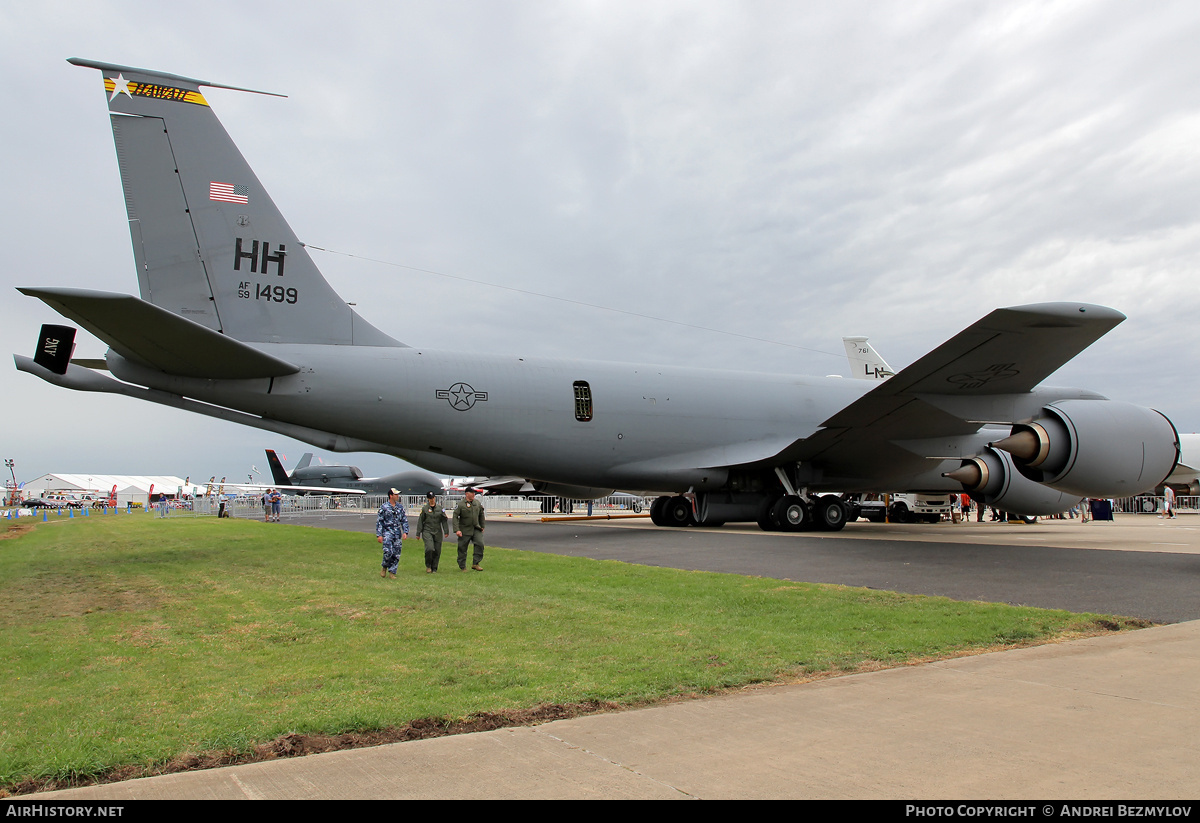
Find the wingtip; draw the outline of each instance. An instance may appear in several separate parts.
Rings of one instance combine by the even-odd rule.
[[[1001,311],[1015,312],[1052,318],[1066,321],[1084,318],[1091,321],[1108,321],[1118,323],[1126,319],[1127,315],[1110,307],[1094,304],[1067,302],[1047,302],[1008,307]]]

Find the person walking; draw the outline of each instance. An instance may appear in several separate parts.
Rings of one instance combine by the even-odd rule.
[[[1163,516],[1169,519],[1175,519],[1175,491],[1169,486],[1164,486],[1163,505]]]
[[[395,579],[402,548],[402,540],[408,536],[409,526],[404,508],[399,502],[400,492],[394,488],[390,488],[387,500],[378,509],[376,529],[377,541],[383,546],[383,557],[380,577],[386,577],[390,574],[391,578]]]
[[[453,528],[458,539],[457,548],[457,560],[460,571],[466,571],[467,546],[474,543],[472,570],[482,571],[481,564],[484,552],[484,546],[482,535],[485,525],[484,508],[475,498],[476,490],[471,488],[466,491],[464,500],[459,502],[453,512]]]
[[[447,516],[441,504],[437,502],[436,495],[430,490],[427,494],[427,502],[423,505],[418,518],[417,533],[424,540],[426,573],[434,573],[438,571],[442,548],[443,538],[449,536],[449,525]]]

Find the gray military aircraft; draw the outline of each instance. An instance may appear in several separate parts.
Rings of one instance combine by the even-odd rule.
[[[1182,493],[1191,496],[1200,495],[1200,433],[1180,434],[1180,456],[1176,466],[1165,482],[1174,487]]]
[[[652,519],[667,527],[750,519],[765,529],[842,528],[848,508],[833,492],[967,490],[990,505],[1026,515],[1064,511],[1082,496],[1125,496],[1155,487],[1172,472],[1179,450],[1176,429],[1163,414],[1080,389],[1039,386],[1041,381],[1125,318],[1114,309],[1072,302],[997,309],[885,381],[859,380],[441,351],[402,344],[363,320],[330,287],[210,108],[199,87],[236,88],[160,72],[72,58],[102,74],[129,219],[140,297],[100,291],[41,287],[21,288],[108,343],[107,372],[69,361],[75,328],[44,325],[33,360],[15,355],[17,368],[69,389],[116,393],[266,429],[329,450],[386,452],[443,475],[514,475],[538,483],[546,493],[575,498],[596,497],[615,489],[658,491]],[[986,424],[1004,424],[1012,433],[995,444]]]
[[[431,473],[419,470],[402,472],[384,477],[366,478],[358,467],[349,465],[312,465],[312,453],[304,454],[291,473],[287,472],[275,451],[267,448],[266,454],[274,482],[280,489],[301,488],[311,491],[320,491],[324,488],[335,493],[349,488],[367,494],[387,494],[392,487],[404,494],[422,495],[431,490],[440,494],[442,489],[442,479]]]

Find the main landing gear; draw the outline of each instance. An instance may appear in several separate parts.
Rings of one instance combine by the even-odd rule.
[[[811,498],[807,501],[798,495],[785,495],[778,498],[767,498],[762,503],[757,520],[759,527],[765,531],[802,531],[807,530],[840,531],[849,520],[849,509],[844,501],[833,495],[825,495]]]
[[[803,497],[798,494],[786,494],[778,496],[763,495],[756,504],[753,498],[738,504],[724,503],[720,509],[709,500],[698,497],[698,505],[694,508],[691,498],[683,496],[665,496],[655,499],[650,508],[650,517],[654,524],[663,527],[705,526],[714,527],[722,525],[728,520],[738,521],[755,520],[763,531],[801,531],[808,530],[837,531],[842,529],[849,520],[850,508],[840,497],[833,495]],[[705,519],[697,521],[697,508]]]

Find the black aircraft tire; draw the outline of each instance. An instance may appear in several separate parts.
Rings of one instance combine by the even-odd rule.
[[[771,518],[771,513],[776,502],[775,498],[766,497],[761,504],[756,521],[760,529],[764,531],[778,531],[779,529]]]
[[[665,507],[670,498],[665,496],[660,496],[653,501],[650,507],[650,516],[652,521],[656,526],[665,527],[669,525],[666,521],[664,514]]]
[[[771,509],[771,519],[780,530],[792,532],[810,528],[811,514],[807,506],[799,496],[783,496]]]
[[[668,526],[677,527],[686,527],[694,522],[691,503],[688,499],[682,496],[677,496],[668,499],[663,511],[663,518]]]
[[[848,520],[849,514],[845,505],[840,499],[832,496],[822,496],[815,507],[815,526],[822,531],[839,531],[844,528]]]

